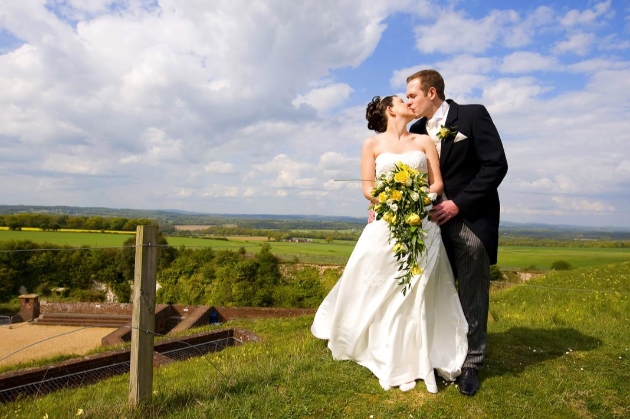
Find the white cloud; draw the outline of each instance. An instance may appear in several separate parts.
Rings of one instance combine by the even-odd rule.
[[[561,66],[555,57],[544,56],[537,52],[523,51],[518,51],[504,57],[501,66],[501,71],[505,73],[525,73],[544,70],[559,70]]]
[[[495,79],[483,90],[482,103],[486,104],[491,110],[501,113],[507,113],[531,110],[535,105],[536,97],[550,89],[550,88],[540,85],[536,78],[528,77],[521,77],[519,78],[509,78]]]
[[[596,40],[596,36],[591,33],[577,33],[569,36],[567,40],[559,42],[553,47],[553,51],[557,54],[562,54],[571,53],[583,56],[589,53]]]
[[[227,174],[234,173],[234,168],[233,164],[229,162],[217,161],[212,161],[204,166],[204,170],[209,173],[223,174]]]
[[[353,91],[353,89],[348,85],[344,83],[335,83],[322,87],[313,89],[304,95],[299,95],[291,102],[295,107],[299,107],[302,104],[306,104],[312,106],[320,112],[326,112],[343,104],[348,98]]]
[[[560,23],[564,26],[569,27],[581,26],[596,23],[603,17],[610,13],[611,9],[612,0],[606,0],[606,1],[598,3],[591,9],[581,11],[573,9],[568,12],[560,19]]]
[[[480,53],[486,51],[499,37],[504,25],[517,19],[517,15],[511,11],[504,12],[494,10],[486,17],[479,19],[468,19],[461,13],[454,12],[441,14],[432,26],[424,23],[415,28],[416,40],[416,48],[420,51],[426,53],[440,52],[445,53],[457,53],[461,52],[474,53]]]
[[[614,206],[610,206],[603,202],[589,200],[577,198],[553,197],[552,199],[558,206],[561,211],[572,211],[587,214],[601,212],[609,213],[615,210]]]

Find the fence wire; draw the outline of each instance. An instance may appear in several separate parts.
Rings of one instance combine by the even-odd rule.
[[[66,388],[92,384],[104,379],[117,375],[125,374],[130,372],[130,361],[123,361],[104,366],[92,368],[55,377],[39,379],[32,382],[0,390],[0,403],[5,403],[13,401],[20,397],[29,396],[39,396]],[[161,351],[158,347],[154,352],[175,361],[181,361],[196,357],[200,357],[222,376],[228,378],[220,369],[205,356],[208,353],[220,351],[230,346],[240,345],[245,343],[234,337],[221,338],[195,344],[191,344],[179,337],[175,339],[168,336],[131,326],[123,327],[162,337],[182,345],[183,347]],[[4,357],[1,361],[29,347],[42,343],[51,339],[95,327],[85,327],[72,331],[63,333],[44,339],[22,348]],[[55,366],[51,365],[49,369]]]

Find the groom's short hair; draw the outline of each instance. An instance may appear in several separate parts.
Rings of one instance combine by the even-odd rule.
[[[430,88],[433,87],[436,89],[437,96],[444,101],[445,99],[445,93],[444,95],[445,85],[444,80],[440,73],[433,69],[425,69],[417,72],[408,77],[406,80],[407,83],[417,78],[420,79],[420,85],[421,89],[425,96],[428,94]]]

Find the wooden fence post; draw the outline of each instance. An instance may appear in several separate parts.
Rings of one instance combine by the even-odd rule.
[[[150,401],[152,394],[155,317],[156,276],[157,266],[157,242],[159,226],[137,226],[133,296],[133,305],[131,343],[130,374],[130,385],[129,402],[132,407],[137,407],[141,401]]]

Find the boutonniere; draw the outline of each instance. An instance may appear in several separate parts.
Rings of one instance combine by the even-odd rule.
[[[458,131],[456,126],[448,127],[441,125],[441,126],[436,136],[441,140],[446,140],[450,138],[454,138],[457,135]]]

